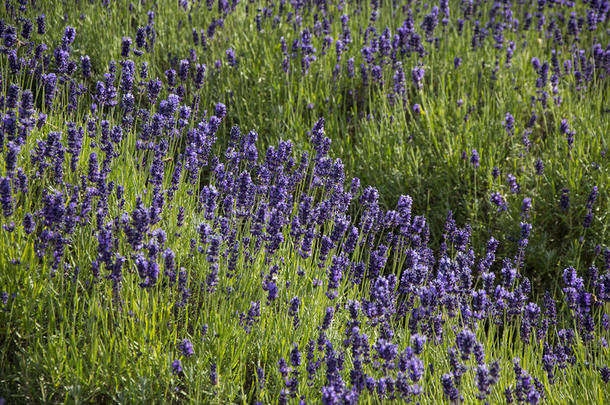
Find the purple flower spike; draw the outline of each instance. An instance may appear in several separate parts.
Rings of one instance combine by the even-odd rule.
[[[185,338],[181,343],[179,347],[185,357],[189,357],[193,355],[194,353],[193,345],[192,344],[189,340]]]
[[[10,217],[13,213],[13,205],[12,192],[10,178],[6,177],[2,177],[0,180],[0,203],[2,207],[4,217]]]
[[[176,375],[180,375],[181,374],[183,370],[181,362],[179,359],[175,359],[172,363],[171,365],[172,373]]]

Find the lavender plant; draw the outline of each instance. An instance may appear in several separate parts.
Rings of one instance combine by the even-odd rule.
[[[79,2],[75,6],[6,1],[0,15],[0,209],[0,403],[108,402],[245,403],[514,403],[608,403],[609,358],[610,256],[607,226],[607,100],[610,47],[602,43],[610,15],[609,2],[568,3],[414,2],[301,2],[177,1],[172,8],[151,0],[128,5],[103,1]]]

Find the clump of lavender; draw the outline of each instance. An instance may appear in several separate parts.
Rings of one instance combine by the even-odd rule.
[[[425,72],[423,68],[424,67],[417,66],[412,69],[412,79],[414,86],[418,89],[422,89],[423,87],[423,81]]]
[[[179,348],[182,353],[185,357],[189,357],[193,355],[194,353],[193,345],[192,344],[187,338],[183,339],[179,346]]]
[[[172,363],[171,366],[171,370],[173,374],[178,375],[182,374],[183,370],[181,361],[179,359],[175,359]]]
[[[502,195],[498,192],[493,192],[490,198],[490,202],[496,206],[497,207],[497,211],[499,212],[507,210],[507,204]]]
[[[568,121],[566,119],[562,119],[560,125],[560,134],[561,132],[564,136],[565,135],[568,148],[568,157],[573,147],[575,131],[570,129]]]
[[[503,124],[508,135],[513,135],[515,130],[514,125],[514,121],[515,121],[513,116],[511,113],[507,112],[504,119],[504,123]]]
[[[10,178],[2,177],[0,180],[0,204],[2,207],[4,217],[9,217],[13,214],[14,204],[13,200],[11,183]]]

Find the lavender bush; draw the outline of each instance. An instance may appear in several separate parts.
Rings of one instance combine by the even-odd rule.
[[[400,2],[280,2],[196,1],[120,3],[94,0],[73,5],[6,0],[0,13],[0,210],[0,403],[401,403],[609,403],[610,248],[608,241],[608,75],[610,71],[609,2]]]

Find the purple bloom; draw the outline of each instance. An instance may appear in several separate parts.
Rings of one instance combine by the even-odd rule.
[[[0,180],[0,203],[2,207],[4,217],[10,217],[13,213],[13,205],[12,192],[10,178],[6,177],[2,177]]]
[[[490,202],[498,207],[497,210],[499,212],[507,210],[507,206],[506,202],[502,196],[499,192],[492,192],[490,199]]]
[[[539,158],[538,158],[535,163],[535,168],[537,176],[538,175],[542,175],[544,172],[544,165],[543,161]]]
[[[193,345],[192,344],[189,340],[185,338],[180,344],[179,347],[185,357],[189,357],[193,355],[194,353]]]
[[[204,80],[206,69],[206,65],[204,64],[197,64],[196,67],[195,80],[194,80],[196,88],[199,89],[202,85]]]
[[[20,113],[22,119],[29,119],[32,115],[34,113],[33,94],[28,88],[22,92],[21,98]]]
[[[344,256],[333,256],[331,265],[329,269],[328,278],[329,276],[328,287],[330,290],[337,289],[339,286],[343,276],[343,273],[350,261]]]
[[[392,362],[396,357],[398,353],[398,349],[396,345],[392,343],[380,338],[373,347],[378,353],[380,358],[387,362]]]
[[[28,235],[32,234],[34,232],[36,225],[33,215],[31,213],[27,213],[24,217],[23,222],[24,232]]]
[[[46,18],[45,14],[42,14],[36,18],[37,26],[37,33],[40,35],[44,35],[46,31]]]
[[[514,117],[508,111],[505,116],[504,122],[504,126],[508,134],[511,135],[514,133]]]
[[[214,386],[216,386],[218,383],[217,370],[217,365],[216,363],[212,363],[210,367],[210,383]]]
[[[267,302],[270,304],[276,300],[278,293],[278,289],[276,283],[273,281],[267,281],[263,289],[267,291],[268,295],[267,298]]]
[[[190,66],[190,64],[189,60],[185,59],[184,59],[180,61],[178,75],[181,81],[184,82],[187,80]]]
[[[50,74],[43,75],[42,79],[45,87],[45,103],[48,109],[51,107],[55,95],[57,80],[57,76],[52,73],[48,73]]]
[[[240,323],[248,333],[250,332],[253,324],[259,320],[261,314],[261,310],[260,301],[254,302],[253,300],[250,304],[250,307],[244,320],[243,317],[243,313],[240,317]]]
[[[20,89],[18,85],[14,84],[10,84],[9,89],[8,87],[6,95],[5,104],[6,108],[10,109],[14,109],[16,108],[19,97],[19,93]]]
[[[472,352],[474,347],[477,342],[476,337],[474,333],[468,329],[463,329],[456,337],[456,344],[462,354],[462,360],[466,361],[469,357]]]
[[[121,92],[125,95],[130,92],[131,92],[135,78],[136,71],[135,64],[130,60],[122,62],[122,73],[120,82],[120,86]]]
[[[296,368],[300,366],[301,364],[301,355],[298,349],[298,345],[294,343],[290,356],[291,365]]]
[[[419,381],[422,377],[424,373],[424,364],[422,360],[414,356],[411,359],[407,360],[407,369],[409,373],[409,377],[411,381],[415,383]]]
[[[89,78],[91,75],[91,64],[90,57],[87,55],[80,57],[81,63],[81,70],[84,78]]]
[[[422,89],[423,87],[423,81],[425,73],[424,69],[419,66],[417,66],[412,69],[412,79],[414,86],[418,89]]]
[[[509,186],[512,193],[516,194],[520,192],[520,186],[515,176],[514,175],[509,173],[507,176],[507,182]]]
[[[326,311],[321,328],[323,330],[324,330],[328,329],[332,321],[334,313],[334,307],[331,306],[326,308]]]
[[[478,168],[480,164],[480,159],[478,151],[476,149],[472,149],[471,153],[470,162],[473,166],[473,167]]]
[[[416,334],[411,336],[411,343],[414,349],[413,350],[416,355],[420,355],[423,351],[423,349],[427,339],[425,335]]]
[[[4,44],[6,48],[10,48],[17,43],[17,32],[15,28],[15,27],[8,25],[9,26],[4,26],[4,20],[2,21],[3,25],[2,28],[4,28],[4,32],[0,32],[4,40]]]
[[[172,373],[176,375],[180,375],[181,374],[183,370],[181,362],[179,359],[175,359],[172,363],[171,365]]]
[[[226,55],[228,64],[232,67],[236,66],[237,62],[235,53],[233,49],[231,48],[230,48],[225,51]]]
[[[529,212],[531,208],[532,204],[531,198],[524,198],[522,204],[521,211],[522,209],[522,215],[524,218],[528,218],[529,216]]]
[[[215,107],[215,114],[217,117],[221,119],[225,117],[226,115],[227,110],[226,106],[222,103],[217,103]]]
[[[458,403],[462,398],[456,386],[454,380],[454,376],[452,372],[447,374],[443,374],[441,378],[443,390],[444,394],[448,397],[451,402]]]
[[[130,51],[132,43],[132,42],[131,38],[127,37],[123,37],[122,40],[121,52],[121,56],[124,58],[128,58]]]
[[[340,400],[339,396],[338,396],[333,387],[330,387],[326,386],[322,388],[322,404],[325,405],[338,405]]]
[[[386,255],[388,248],[384,245],[379,245],[377,249],[370,254],[369,265],[368,271],[370,277],[375,278],[378,276],[385,266],[387,259]]]
[[[5,160],[6,172],[8,177],[13,177],[14,172],[18,155],[20,151],[20,146],[16,143],[11,140],[8,144],[8,148]]]
[[[601,367],[599,371],[603,382],[607,384],[610,380],[610,368],[607,366],[603,366],[605,367]]]
[[[264,369],[260,367],[257,367],[256,374],[257,372],[258,383],[259,389],[262,390],[264,389],[265,383],[265,376]]]
[[[490,386],[493,381],[490,375],[489,369],[486,364],[481,364],[476,367],[476,374],[475,383],[479,392],[478,398],[483,399],[487,397],[490,393]]]
[[[65,29],[64,35],[62,39],[62,45],[65,47],[71,44],[72,44],[75,39],[76,32],[74,28],[69,26],[68,25]]]

